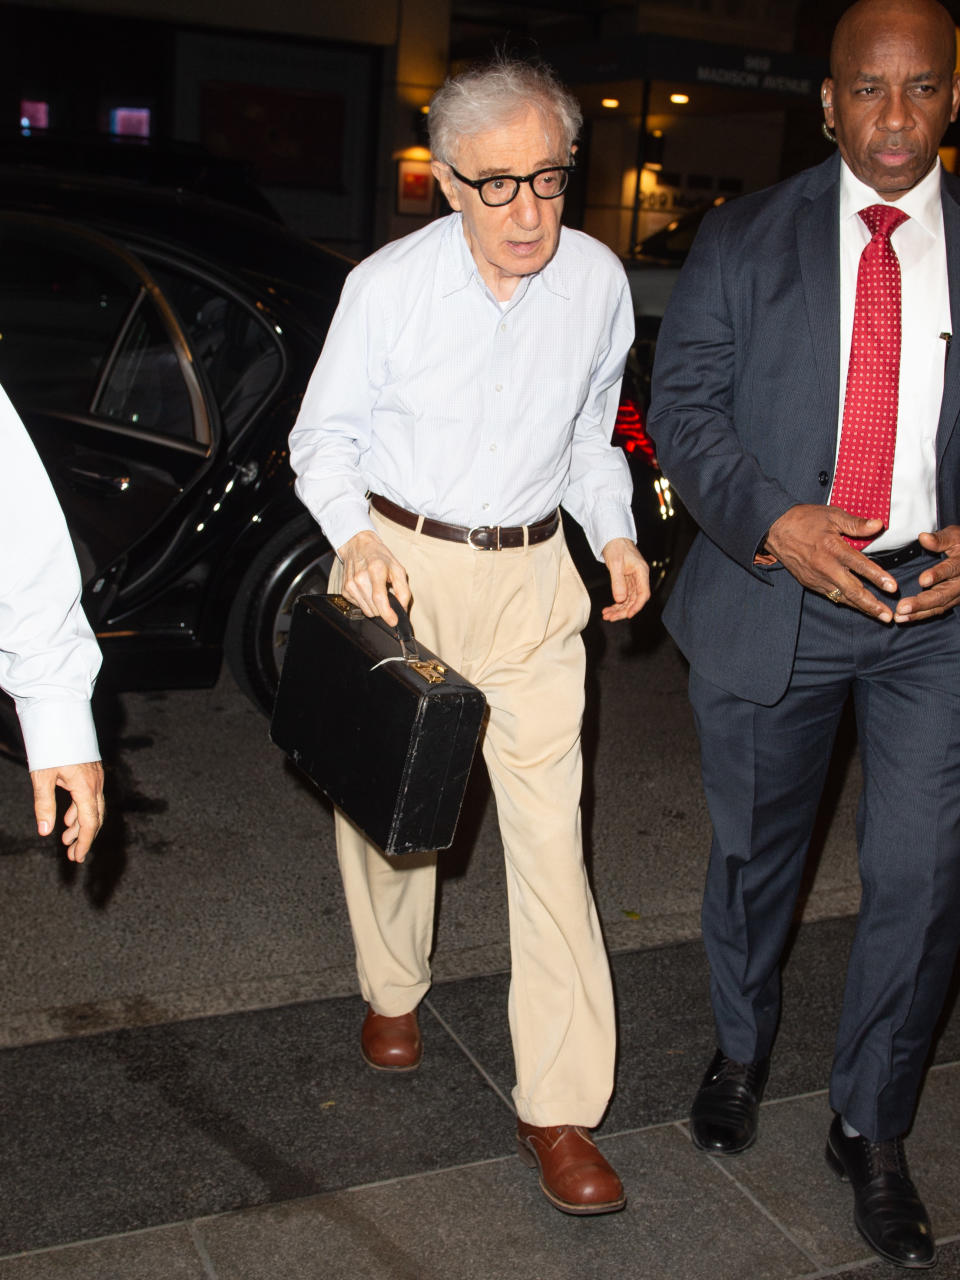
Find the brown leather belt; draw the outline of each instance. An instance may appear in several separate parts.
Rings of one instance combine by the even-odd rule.
[[[508,549],[538,544],[553,536],[559,526],[560,518],[558,509],[534,523],[526,526],[480,526],[469,528],[422,517],[399,506],[382,495],[370,494],[370,503],[373,508],[395,523],[430,537],[466,544],[477,550],[493,550]]]

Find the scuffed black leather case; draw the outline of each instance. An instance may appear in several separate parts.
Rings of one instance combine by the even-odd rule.
[[[340,595],[302,595],[295,604],[271,726],[271,738],[376,845],[389,855],[445,848],[452,844],[485,708],[483,693],[413,640],[405,614],[398,629],[392,629],[381,619],[369,619]]]

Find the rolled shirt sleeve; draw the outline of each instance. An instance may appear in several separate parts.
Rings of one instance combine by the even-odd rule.
[[[89,702],[101,663],[100,650],[80,605],[80,573],[63,514],[43,466],[10,400],[0,387],[0,434],[4,462],[0,478],[0,685],[15,701],[31,770],[87,762],[101,758]]]

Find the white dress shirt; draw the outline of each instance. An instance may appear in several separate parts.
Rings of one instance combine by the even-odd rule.
[[[901,265],[901,304],[902,326],[897,433],[889,527],[865,548],[867,553],[901,547],[915,540],[919,533],[937,528],[935,442],[942,398],[946,343],[940,335],[951,331],[947,269],[938,160],[929,174],[894,204],[910,217],[893,232],[890,240]],[[843,403],[849,362],[859,259],[871,236],[858,211],[885,200],[858,179],[843,162],[840,193],[840,313],[841,361],[840,424],[843,419]]]
[[[100,650],[80,606],[81,578],[65,521],[45,470],[26,431],[6,394],[0,389],[0,663],[0,686],[15,699],[31,770],[99,760],[100,756],[89,703],[101,660]]]
[[[336,549],[371,525],[364,493],[374,491],[421,515],[467,527],[532,524],[561,504],[582,524],[596,556],[613,537],[635,538],[629,469],[621,451],[610,444],[625,359],[634,335],[628,283],[621,264],[605,246],[580,232],[562,228],[556,255],[542,271],[521,279],[511,300],[501,305],[482,280],[464,237],[460,214],[453,214],[379,250],[351,272],[289,441],[297,491]]]

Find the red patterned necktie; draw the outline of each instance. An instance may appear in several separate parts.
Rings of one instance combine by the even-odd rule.
[[[872,235],[859,261],[854,320],[839,452],[831,503],[858,517],[882,519],[888,525],[897,428],[901,336],[900,265],[889,236],[909,216],[888,203],[862,209],[859,214]],[[867,546],[872,539],[848,537],[847,541],[857,549]]]

